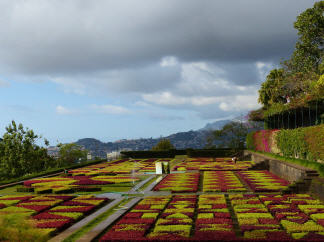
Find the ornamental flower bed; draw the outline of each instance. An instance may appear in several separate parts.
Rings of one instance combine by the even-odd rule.
[[[247,190],[244,186],[232,171],[205,171],[203,177],[203,192],[242,192]]]
[[[199,197],[197,218],[195,222],[195,231],[193,239],[198,240],[213,240],[217,237],[217,240],[230,239],[234,239],[236,238],[229,209],[227,207],[226,200],[224,195],[200,195]]]
[[[264,206],[256,195],[238,194],[240,195],[229,195],[230,200],[236,216],[238,220],[239,227],[242,232],[245,239],[262,239],[271,240],[275,235],[276,240],[284,239],[285,240],[290,238],[287,233],[281,229],[279,222],[275,218],[267,209],[265,205]]]
[[[215,240],[235,240],[236,238],[233,228],[232,221],[229,211],[226,204],[226,200],[224,195],[200,195],[199,197],[195,195],[176,195],[170,196],[148,197],[144,199],[110,228],[108,232],[99,241],[124,240]]]
[[[323,212],[324,204],[306,194],[272,195],[238,194],[228,195],[228,200],[225,195],[217,194],[205,194],[200,196],[192,195],[180,195],[153,197],[148,197],[144,199],[112,226],[109,230],[99,241],[122,240],[223,240],[251,240],[288,241],[301,238],[304,241],[323,241],[324,237],[324,228],[321,224],[324,216]],[[230,203],[242,234],[237,236],[235,232],[228,202]]]
[[[50,228],[55,229],[51,232],[53,232],[64,229],[77,221],[97,208],[102,204],[108,201],[107,199],[103,198],[97,198],[93,196],[85,196],[80,196],[78,197],[70,196],[69,200],[67,195],[62,203],[43,212],[33,216],[33,220],[36,221],[36,227],[42,229],[46,229]]]
[[[172,236],[179,238],[186,238],[190,237],[191,230],[194,216],[197,199],[196,195],[175,195],[172,199],[164,211],[162,212],[153,229],[147,236],[148,238],[155,239],[163,240],[165,238]]]
[[[89,176],[81,175],[83,176],[64,177],[42,178],[30,180],[24,182],[25,187],[32,187],[36,193],[72,193],[75,191],[84,191],[101,190],[99,186],[113,184],[130,183],[134,183],[140,180],[139,178],[133,176],[127,175],[113,175]],[[95,189],[90,188],[95,186]]]
[[[13,205],[18,203],[22,201],[28,200],[34,197],[35,196],[16,196],[9,195],[5,196],[1,196],[0,199],[0,203],[2,204],[1,207],[4,207]]]
[[[235,164],[236,163],[233,163],[231,159],[227,160],[228,159],[219,159],[214,162],[213,161],[209,161],[198,159],[200,160],[185,161],[177,165],[173,168],[173,171],[177,171],[196,170],[200,170],[204,171],[211,170],[223,170],[221,171],[230,170],[245,170],[252,166],[253,162],[251,161],[240,161]]]
[[[93,196],[81,196],[77,197],[73,196],[47,195],[47,196],[41,195],[43,196],[6,196],[0,197],[0,200],[5,202],[10,201],[5,208],[0,209],[0,214],[22,214],[29,220],[35,221],[35,226],[43,232],[50,234],[52,234],[59,230],[64,229],[107,201],[105,198],[97,198]]]
[[[256,170],[253,170],[249,171],[238,171],[237,173],[250,187],[254,192],[278,192],[286,188],[290,184],[288,181],[281,178],[268,171],[264,170],[262,171]]]
[[[29,180],[24,182],[24,188],[19,188],[16,190],[24,192],[29,191],[33,191],[38,194],[45,193],[72,193],[76,191],[99,191],[103,185],[128,183],[127,184],[138,182],[140,179],[130,174],[138,171],[147,167],[147,171],[155,171],[154,161],[157,159],[144,159],[136,160],[122,159],[118,160],[89,166],[69,171],[69,175],[64,177],[59,176],[48,178],[41,178]]]
[[[159,213],[163,210],[170,200],[170,196],[162,197],[148,197],[144,199],[140,202],[129,212],[120,220],[102,237],[101,237],[100,241],[108,241],[116,239],[119,240],[141,240],[145,239],[145,235],[149,229],[154,223]]]
[[[264,195],[260,196],[260,200],[264,203],[275,218],[279,221],[282,226],[294,239],[313,240],[317,239],[324,240],[324,224],[322,219],[324,218],[324,204],[317,200],[311,197],[307,194],[288,194],[286,195]]]
[[[165,177],[158,185],[154,187],[153,191],[161,191],[182,192],[195,192],[198,190],[199,178],[199,173],[178,173],[174,174],[170,174]]]

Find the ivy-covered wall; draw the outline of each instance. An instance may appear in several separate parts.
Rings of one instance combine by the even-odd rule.
[[[320,125],[304,128],[275,130],[263,130],[250,133],[247,137],[247,148],[258,151],[275,153],[280,154],[287,157],[306,159],[312,161],[324,161],[324,124]]]

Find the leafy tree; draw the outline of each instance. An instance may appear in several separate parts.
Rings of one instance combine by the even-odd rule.
[[[60,148],[59,153],[59,160],[62,165],[65,164],[70,164],[75,162],[81,159],[81,160],[85,160],[87,156],[88,151],[83,149],[82,148],[82,147],[74,143],[69,143],[67,144],[59,144],[58,147]]]
[[[243,149],[247,133],[248,133],[248,128],[243,123],[239,122],[232,121],[224,126],[221,130],[213,130],[212,135],[214,140],[221,140],[221,144],[217,146],[219,147],[217,148],[224,148],[224,147],[236,149]]]
[[[48,156],[46,148],[38,146],[35,142],[42,137],[35,134],[33,130],[27,128],[25,129],[22,124],[17,125],[13,120],[6,129],[6,133],[4,134],[1,142],[0,143],[0,169],[3,177],[5,178],[17,176],[21,176],[28,173],[37,172],[44,170],[54,165],[54,162],[52,158]],[[48,145],[48,141],[44,139],[45,144]]]
[[[311,96],[321,98],[321,92],[317,90],[322,86],[317,81],[324,72],[324,65],[323,61],[324,51],[324,1],[320,1],[315,3],[313,7],[306,10],[298,16],[294,26],[298,32],[298,40],[295,46],[295,50],[289,60],[283,61],[280,69],[275,69],[271,70],[266,80],[262,85],[259,91],[259,97],[258,101],[266,108],[274,104],[285,103],[284,97],[287,96],[296,100],[301,100],[307,96]]]
[[[298,32],[299,39],[296,44],[295,50],[292,56],[291,61],[291,66],[294,72],[306,72],[314,70],[317,71],[319,70],[319,65],[323,62],[324,47],[323,49],[324,41],[324,1],[320,1],[315,3],[313,7],[306,10],[297,17],[297,20],[294,25]]]
[[[172,144],[169,139],[161,139],[156,146],[152,147],[152,150],[155,151],[166,150],[175,149],[175,148]]]
[[[233,121],[227,124],[220,130],[215,130],[211,132],[207,138],[207,142],[208,144],[207,148],[231,148],[237,150],[244,149],[245,145],[246,137],[249,132],[262,129],[262,122],[244,122],[241,120],[237,121]],[[217,145],[213,144],[217,143]]]
[[[281,69],[275,69],[271,70],[267,77],[265,82],[261,84],[261,88],[259,91],[259,102],[266,106],[275,102],[282,101],[282,96],[284,96],[283,90],[284,80],[284,71],[281,67]]]

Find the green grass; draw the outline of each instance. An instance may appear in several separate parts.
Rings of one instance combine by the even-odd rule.
[[[264,152],[255,151],[253,150],[249,150],[252,152],[262,154],[276,159],[279,160],[299,165],[315,170],[319,173],[320,177],[324,177],[324,164],[323,164],[316,162],[300,159],[293,158],[280,156],[280,155]]]
[[[161,176],[155,176],[157,177],[153,178],[142,186],[142,187],[139,188],[139,190],[143,191],[150,185],[154,182],[157,180],[155,179],[159,179],[157,178]]]
[[[16,186],[11,186],[0,190],[0,195],[27,195],[36,194],[34,193],[22,192],[18,192],[16,191],[17,187],[23,187],[20,185],[14,185]]]
[[[80,229],[64,240],[64,242],[72,242],[76,241],[82,236],[88,232],[97,225],[101,222],[105,220],[108,216],[112,215],[116,210],[113,209],[115,209],[119,206],[122,206],[129,202],[129,200],[127,199],[125,199],[107,211],[103,213],[91,221]]]

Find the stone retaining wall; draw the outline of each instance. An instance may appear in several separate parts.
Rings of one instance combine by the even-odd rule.
[[[295,183],[295,186],[292,186],[292,192],[308,192],[312,184],[313,180],[319,176],[318,172],[309,168],[279,160],[266,155],[253,152],[249,151],[245,151],[244,155],[246,157],[250,156],[251,160],[255,162],[255,165],[251,169],[259,170],[266,169],[275,174],[291,182],[291,183]],[[317,191],[319,189],[324,195],[324,186],[319,187],[321,188],[316,187]]]

